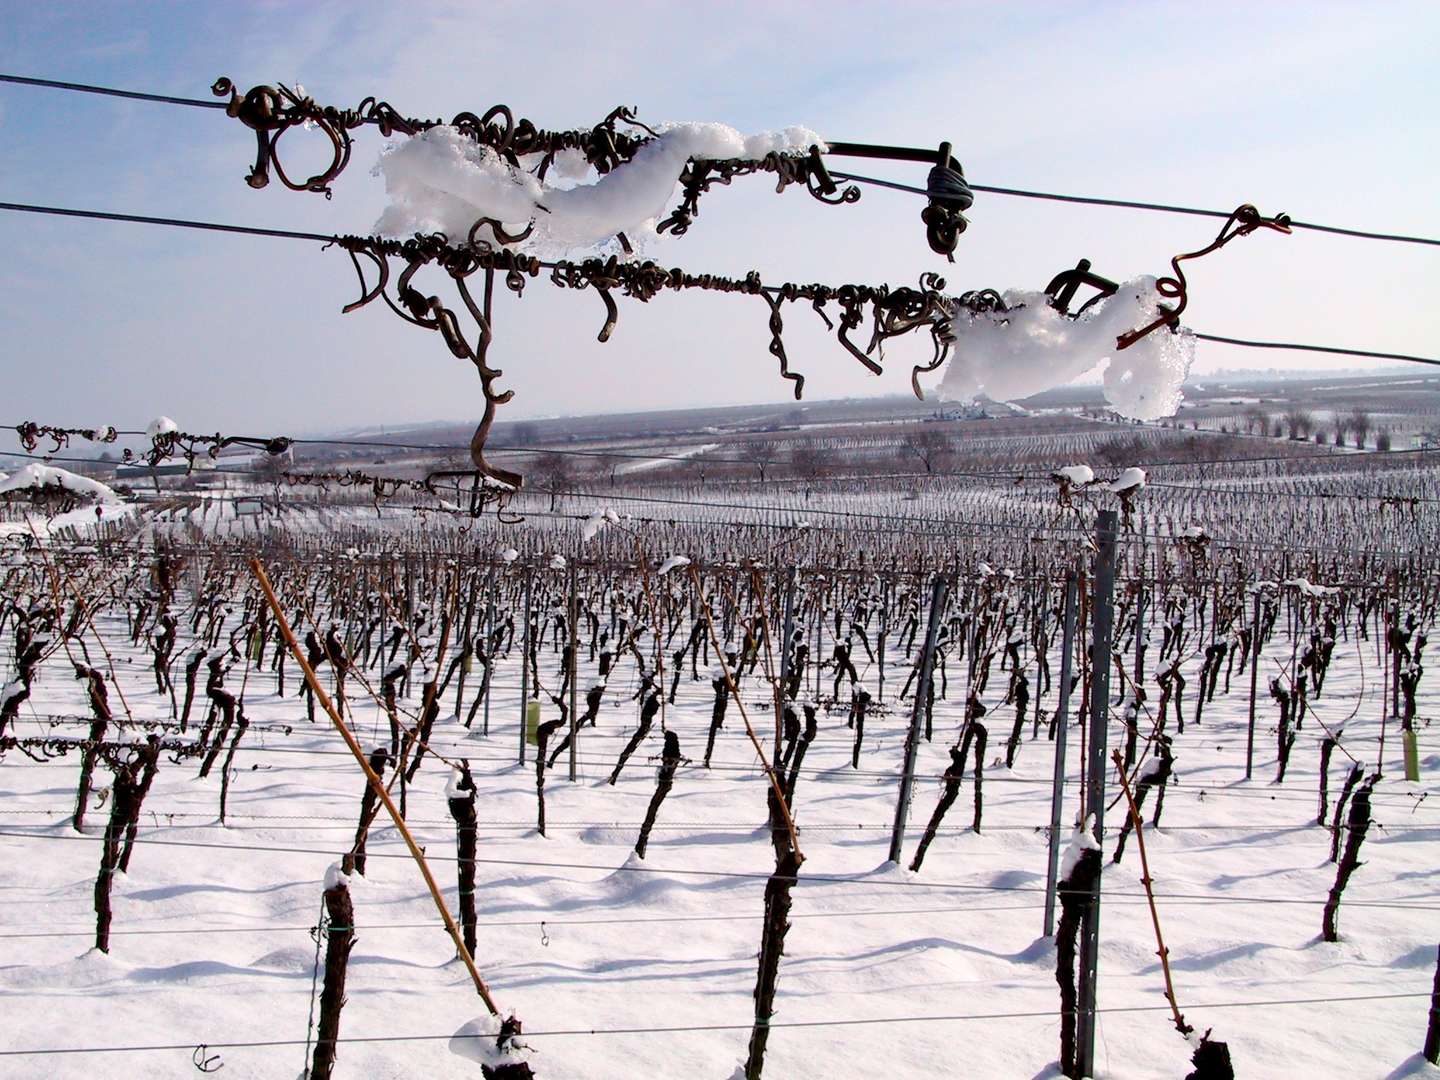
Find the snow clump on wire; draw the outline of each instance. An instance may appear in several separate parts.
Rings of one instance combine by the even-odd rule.
[[[678,178],[691,158],[761,160],[771,153],[804,154],[813,146],[827,147],[815,132],[798,126],[748,136],[720,123],[679,123],[660,126],[660,136],[643,144],[632,159],[590,183],[575,183],[591,174],[580,153],[558,154],[551,175],[570,182],[564,187],[537,178],[531,171],[540,155],[524,155],[517,169],[492,150],[448,125],[436,126],[387,148],[374,171],[383,177],[390,202],[374,228],[379,235],[396,237],[438,232],[458,241],[468,236],[475,222],[486,217],[502,222],[508,232],[519,232],[533,222],[536,231],[522,246],[529,251],[554,254],[604,244],[623,231],[631,240],[644,239],[671,207]]]
[[[146,429],[146,436],[153,440],[160,436],[177,433],[180,429],[174,420],[166,416],[161,416],[150,422]]]
[[[606,508],[590,516],[585,522],[582,529],[582,542],[587,542],[594,538],[607,524],[619,524],[620,518],[612,509]]]
[[[1117,338],[1154,320],[1161,300],[1154,277],[1143,276],[1122,284],[1117,291],[1073,319],[1052,307],[1045,293],[1010,290],[1003,297],[1007,310],[974,312],[962,307],[952,323],[955,335],[954,353],[938,389],[943,400],[972,400],[981,394],[999,402],[1019,399],[1066,384],[1108,360],[1102,379],[1105,398],[1117,413],[1135,420],[1154,420],[1174,414],[1183,398],[1182,386],[1193,361],[1195,338],[1187,329],[1174,333],[1163,327],[1143,337],[1124,350],[1117,349]]]
[[[121,502],[120,498],[114,490],[104,484],[61,468],[33,462],[0,482],[0,494],[20,491],[54,489],[99,502]]]

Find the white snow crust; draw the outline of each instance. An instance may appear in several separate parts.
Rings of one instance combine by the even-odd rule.
[[[1105,397],[1117,414],[1142,421],[1173,415],[1183,398],[1181,388],[1194,356],[1194,336],[1186,329],[1174,334],[1161,327],[1124,350],[1117,349],[1117,337],[1154,321],[1161,299],[1153,277],[1144,276],[1122,284],[1116,294],[1098,303],[1074,320],[1051,307],[1044,293],[1010,290],[1003,295],[1008,311],[975,313],[962,308],[953,323],[957,341],[938,390],[943,400],[971,400],[982,395],[1001,402],[1019,399],[1066,384],[1108,360],[1102,379]]]
[[[0,482],[0,494],[16,491],[35,490],[46,488],[54,488],[101,502],[120,502],[120,496],[105,484],[58,467],[37,463],[27,465],[11,476]]]
[[[632,159],[591,182],[558,186],[549,175],[543,183],[524,167],[517,169],[452,126],[438,126],[393,144],[382,155],[375,171],[383,177],[390,201],[374,229],[387,237],[440,231],[457,242],[465,239],[476,221],[489,217],[504,223],[507,232],[518,232],[533,221],[535,232],[522,246],[528,250],[555,253],[601,245],[623,232],[632,240],[643,239],[671,207],[678,177],[690,158],[760,160],[770,153],[804,153],[823,142],[816,133],[800,126],[747,136],[720,123],[677,123],[660,128],[660,137],[644,144]],[[572,181],[588,174],[572,154],[564,159],[564,172],[554,178]]]
[[[1084,852],[1102,850],[1093,837],[1094,817],[1089,815],[1083,825],[1073,830],[1065,848],[1062,853],[1058,877],[1058,881],[1063,883],[1069,879]]]
[[[1142,468],[1132,466],[1125,469],[1118,476],[1109,486],[1109,490],[1115,493],[1122,493],[1143,488],[1147,479],[1147,474]]]

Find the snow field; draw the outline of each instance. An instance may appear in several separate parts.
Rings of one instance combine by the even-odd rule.
[[[351,838],[363,780],[332,730],[308,726],[297,698],[275,699],[272,678],[252,673],[245,698],[253,728],[237,754],[227,827],[215,823],[219,773],[197,782],[193,763],[162,764],[129,874],[116,878],[112,954],[93,953],[91,898],[105,808],[92,808],[83,840],[69,828],[76,759],[37,763],[9,751],[0,770],[0,843],[8,853],[0,907],[7,1048],[171,1044],[186,1048],[130,1054],[0,1058],[0,1076],[191,1075],[190,1048],[205,1042],[238,1077],[298,1073],[302,1067],[322,877]],[[543,1077],[727,1076],[746,1051],[764,879],[774,864],[764,825],[764,787],[733,701],[710,770],[682,767],[642,864],[630,852],[654,784],[659,725],[612,789],[603,781],[636,720],[628,666],[612,679],[598,729],[581,733],[578,783],[567,782],[564,756],[546,779],[550,839],[534,834],[534,764],[515,765],[519,715],[517,650],[499,676],[487,739],[442,716],[431,744],[446,757],[468,756],[479,789],[478,962],[501,1004],[522,1016]],[[1053,947],[1041,932],[1052,744],[1026,736],[1013,774],[999,765],[1011,710],[992,702],[983,833],[971,834],[969,780],[918,876],[885,863],[907,712],[870,717],[858,773],[843,712],[822,719],[795,797],[805,861],[781,968],[769,1076],[844,1075],[879,1043],[895,1076],[933,1076],[963,1056],[969,1076],[1050,1076],[1059,1043]],[[1393,730],[1369,839],[1340,913],[1341,943],[1319,943],[1320,905],[1333,879],[1328,832],[1314,827],[1318,731],[1306,721],[1284,785],[1274,787],[1273,704],[1261,699],[1255,781],[1243,783],[1245,683],[1175,738],[1176,772],[1160,829],[1146,835],[1179,1002],[1189,1022],[1228,1041],[1240,1076],[1384,1076],[1410,1058],[1423,1036],[1426,997],[1262,1007],[1209,1007],[1226,1003],[1427,993],[1435,962],[1436,808],[1434,735],[1421,731],[1424,784],[1402,782]],[[366,878],[352,877],[359,940],[350,965],[338,1075],[479,1075],[449,1048],[449,1036],[483,1010],[396,833],[376,827]],[[1099,1005],[1149,1011],[1105,1013],[1100,1024],[1102,1076],[1126,1078],[1183,1076],[1189,1050],[1169,1026],[1133,837],[1120,867],[1106,866]],[[454,828],[444,808],[445,767],[428,760],[409,793],[410,820],[455,908]],[[937,703],[935,742],[923,743],[905,850],[907,861],[930,814],[962,709],[954,672],[949,699]],[[15,734],[40,734],[47,714],[86,715],[83,700],[57,660],[44,667]],[[712,692],[687,674],[668,717],[689,757],[702,755]],[[1354,708],[1360,673],[1349,648],[1339,650],[1316,713],[1329,724]],[[138,654],[128,666],[120,648],[121,684],[136,716],[168,717]],[[1360,716],[1346,726],[1350,750],[1372,760],[1379,743],[1372,670]],[[387,726],[352,682],[356,732],[368,740]],[[764,685],[747,678],[743,699],[763,733],[773,721]],[[590,1030],[716,1026],[725,1029],[609,1035]],[[1078,790],[1078,731],[1072,730],[1068,792]],[[1338,753],[1331,770],[1331,807],[1348,763]],[[894,1024],[782,1027],[889,1018]],[[347,1043],[346,1038],[417,1037],[403,1041]],[[547,683],[557,658],[542,650]],[[225,1047],[275,1039],[286,1046]],[[1422,685],[1422,717],[1435,704]],[[260,728],[291,723],[291,736]],[[1289,658],[1280,639],[1266,653]]]

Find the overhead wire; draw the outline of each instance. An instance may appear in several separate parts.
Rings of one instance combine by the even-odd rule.
[[[1175,215],[1204,217],[1224,220],[1232,216],[1234,210],[1218,210],[1144,201],[1065,194],[974,183],[967,180],[967,186],[974,192],[1038,200],[1166,213]],[[1288,223],[1291,228],[1327,233],[1361,239],[1432,246],[1440,246],[1440,239],[1404,234],[1363,230],[1291,219]],[[830,175],[835,179],[868,184],[937,199],[953,199],[959,196],[884,179],[831,170]]]
[[[1224,219],[1229,218],[1233,211],[1208,209],[1156,202],[1086,196],[966,182],[971,191],[1020,198]],[[224,110],[229,106],[225,101],[191,98],[119,89],[92,84],[0,73],[0,83],[5,83],[182,106]],[[1335,226],[1291,219],[1289,227],[1370,240],[1440,246],[1440,239]],[[963,196],[878,178],[830,170],[833,179],[869,184],[938,199],[957,199]],[[378,118],[364,117],[362,123],[380,123]]]
[[[179,228],[310,241],[329,245],[339,242],[339,236],[183,219],[10,202],[0,202],[0,210],[130,223],[149,224]],[[1410,362],[1440,366],[1440,359],[1377,351],[1307,344],[1299,347],[1302,351],[1384,359],[1400,359]],[[1282,343],[1254,341],[1238,338],[1196,333],[1197,337],[1233,345],[1271,350],[1281,350],[1298,347]],[[779,286],[761,286],[759,291],[768,294],[779,294],[783,289]],[[552,261],[538,261],[536,266],[552,269],[558,265]]]

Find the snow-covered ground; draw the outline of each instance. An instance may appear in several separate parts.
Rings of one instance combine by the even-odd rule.
[[[4,999],[0,1050],[149,1047],[161,1049],[0,1057],[0,1077],[195,1076],[194,1048],[218,1057],[229,1077],[297,1076],[305,1065],[323,877],[352,839],[363,780],[336,732],[305,720],[292,665],[286,699],[275,697],[272,676],[250,672],[243,685],[251,727],[236,756],[226,825],[217,824],[219,771],[198,781],[194,762],[162,763],[129,872],[116,877],[112,952],[94,952],[92,900],[109,773],[101,769],[85,835],[71,830],[77,759],[35,762],[12,749],[0,764],[0,994]],[[659,725],[612,788],[604,780],[636,721],[632,664],[612,676],[597,730],[582,733],[575,784],[561,761],[546,780],[550,838],[536,835],[533,747],[519,766],[519,649],[501,671],[485,736],[442,717],[432,743],[443,755],[468,758],[479,789],[479,965],[501,1005],[520,1014],[542,1078],[730,1077],[748,1041],[765,877],[775,865],[765,825],[765,786],[733,702],[710,769],[682,766],[643,863],[631,852],[653,788]],[[1053,743],[1027,735],[1013,772],[1002,766],[1011,714],[991,687],[983,832],[972,833],[969,780],[918,875],[886,862],[908,708],[870,717],[858,771],[843,713],[823,718],[795,796],[805,862],[795,895],[766,1067],[768,1076],[1055,1076],[1059,1025],[1054,946],[1041,932]],[[1421,730],[1422,784],[1405,783],[1392,726],[1370,834],[1341,910],[1339,944],[1320,943],[1321,906],[1334,877],[1328,830],[1315,827],[1318,724],[1305,721],[1284,784],[1275,786],[1274,705],[1261,695],[1254,780],[1243,781],[1247,678],[1175,739],[1176,777],[1147,847],[1178,999],[1188,1023],[1228,1042],[1239,1077],[1380,1077],[1437,1073],[1417,1062],[1435,964],[1440,841],[1440,750],[1433,726]],[[352,878],[358,941],[351,958],[336,1076],[478,1077],[478,1066],[451,1052],[450,1036],[483,1010],[399,837],[382,819],[371,837],[368,876]],[[1108,865],[1121,812],[1111,809],[1105,859],[1097,1076],[1131,1079],[1184,1076],[1190,1049],[1170,1025],[1134,837],[1120,866]],[[456,911],[455,831],[445,805],[446,769],[429,759],[408,792],[409,819]],[[934,743],[923,743],[904,854],[907,863],[938,796],[940,775],[963,710],[953,671],[948,699],[937,703]],[[46,664],[13,734],[86,734],[85,722],[49,723],[48,715],[87,716],[84,698],[59,655]],[[667,717],[687,756],[702,758],[712,691],[687,673]],[[1342,641],[1315,714],[1332,727],[1358,707],[1361,650]],[[1345,747],[1367,763],[1376,759],[1380,729],[1373,642],[1364,644],[1365,697],[1345,729]],[[169,719],[141,654],[115,653],[125,705],[138,718]],[[387,730],[379,709],[351,685],[356,733],[368,741]],[[750,678],[743,697],[768,743],[767,687]],[[1072,727],[1066,822],[1075,810],[1079,735]],[[1331,769],[1331,806],[1349,763],[1339,753]],[[1438,695],[1422,683],[1420,717],[1434,716]],[[1277,638],[1265,659],[1289,659],[1289,645]]]

